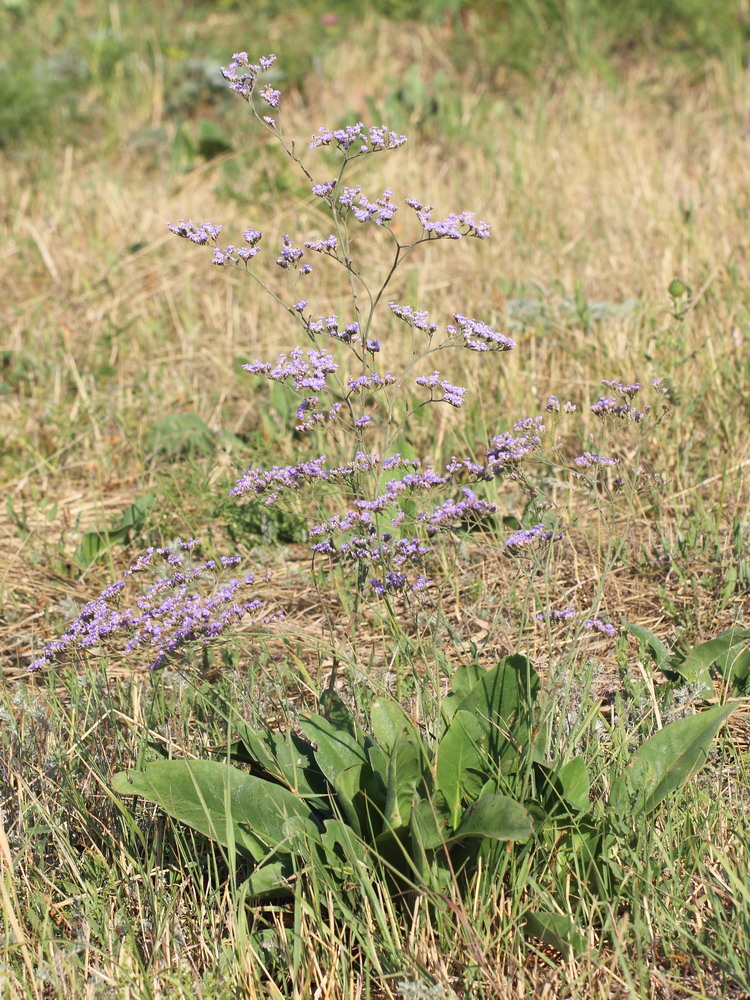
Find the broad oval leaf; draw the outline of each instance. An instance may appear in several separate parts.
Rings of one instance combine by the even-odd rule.
[[[520,803],[506,796],[497,794],[488,794],[471,804],[464,812],[460,825],[449,838],[445,838],[448,844],[472,837],[488,838],[503,841],[526,841],[532,833],[532,822],[526,810]]]
[[[452,827],[457,827],[461,814],[462,798],[476,799],[488,775],[487,735],[485,729],[475,716],[463,710],[459,710],[454,715],[438,746],[436,773],[436,786],[443,795],[450,810]]]
[[[404,729],[411,725],[407,715],[397,703],[388,697],[379,697],[372,702],[369,715],[372,734],[378,745],[385,751],[390,753],[398,735]]]
[[[527,913],[522,925],[524,936],[536,938],[560,952],[565,958],[569,958],[573,955],[584,955],[587,949],[587,941],[572,918],[565,915],[548,911],[535,910]]]
[[[475,716],[487,734],[487,747],[491,759],[500,761],[528,748],[531,735],[531,709],[539,690],[539,678],[530,661],[522,655],[514,655],[503,659],[496,667],[486,672],[457,708]]]
[[[682,784],[705,763],[711,742],[722,725],[739,705],[727,704],[672,722],[643,743],[635,753],[625,770],[612,785],[608,807],[621,816],[628,815],[637,816],[651,811]]]
[[[396,830],[408,826],[413,804],[423,777],[424,765],[422,750],[418,735],[411,726],[402,730],[397,737],[392,749],[389,763],[384,822],[384,829]]]
[[[159,806],[164,812],[224,846],[236,845],[244,854],[259,862],[286,840],[285,822],[288,818],[298,817],[315,821],[314,814],[301,798],[285,788],[249,774],[222,762],[207,760],[168,760],[149,763],[144,771],[128,771],[115,774],[112,785],[115,791],[124,795],[138,795]]]

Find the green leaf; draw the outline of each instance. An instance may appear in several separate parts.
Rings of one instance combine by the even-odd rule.
[[[431,800],[421,799],[412,807],[411,826],[413,838],[423,850],[434,850],[445,844],[453,825],[447,807],[440,794]]]
[[[113,779],[113,790],[124,795],[138,795],[158,805],[164,812],[224,846],[236,845],[241,852],[257,861],[263,861],[271,847],[275,849],[287,839],[285,824],[288,817],[298,816],[314,821],[314,814],[301,798],[283,787],[246,773],[225,763],[207,760],[169,760],[149,763],[144,771],[127,771],[116,774]]]
[[[497,794],[487,794],[467,807],[458,828],[445,841],[450,843],[473,837],[489,838],[501,841],[526,841],[532,833],[532,825],[529,815],[521,804],[506,796]]]
[[[157,421],[146,436],[145,441],[147,449],[155,454],[163,454],[169,457],[176,457],[191,452],[206,454],[213,452],[215,445],[215,434],[197,414],[191,413],[169,415]]]
[[[413,803],[423,776],[423,755],[418,735],[412,726],[401,730],[394,743],[389,762],[384,821],[385,828],[395,830],[408,826]]]
[[[559,783],[562,793],[567,801],[579,810],[584,811],[588,810],[590,806],[590,778],[583,756],[577,756],[562,766],[554,775]]]
[[[115,532],[125,532],[143,527],[147,520],[155,504],[155,494],[147,494],[142,497],[137,498],[123,513],[119,521],[113,525],[110,533]]]
[[[539,678],[529,660],[520,654],[504,658],[495,668],[486,672],[457,709],[474,715],[487,735],[487,748],[491,759],[500,762],[528,748],[531,735],[530,710],[539,690]]]
[[[319,701],[321,713],[329,722],[333,728],[339,731],[343,731],[356,738],[356,720],[338,693],[334,691],[326,690],[321,695]]]
[[[73,559],[80,568],[85,570],[95,562],[99,557],[110,549],[115,540],[111,540],[108,532],[86,532],[73,553]]]
[[[573,919],[563,914],[546,911],[531,911],[526,914],[522,925],[522,929],[525,937],[537,938],[558,951],[567,959],[574,955],[583,955],[587,950],[587,943],[585,938],[578,928]]]
[[[672,652],[668,648],[653,632],[642,626],[628,622],[623,619],[623,625],[637,638],[646,646],[650,653],[657,669],[670,669],[673,656]]]
[[[379,746],[389,754],[399,734],[406,726],[410,725],[408,717],[401,707],[393,700],[385,696],[376,698],[371,704],[369,718],[372,735]]]
[[[612,785],[608,807],[621,816],[636,816],[650,812],[682,784],[705,763],[711,742],[722,725],[738,705],[720,705],[695,715],[680,719],[668,725],[644,742],[635,753],[625,770]]]
[[[256,868],[240,887],[249,900],[257,900],[280,897],[287,897],[293,895],[293,891],[288,881],[293,872],[288,859],[283,861],[273,861]]]
[[[305,736],[312,742],[316,744],[315,759],[321,771],[330,784],[334,786],[337,776],[344,770],[355,765],[363,766],[368,762],[365,750],[348,731],[337,729],[330,721],[319,715],[310,715],[300,717],[300,726]]]
[[[741,695],[747,693],[750,676],[750,646],[743,642],[731,647],[716,659],[715,665],[721,674],[728,682],[732,691]]]
[[[486,747],[486,731],[473,714],[460,710],[455,713],[449,726],[439,743],[437,754],[436,785],[444,797],[450,811],[452,827],[456,827],[460,820],[463,798],[476,799],[488,774],[488,759]]]
[[[733,627],[720,634],[713,639],[702,643],[697,646],[688,654],[683,662],[674,668],[691,684],[721,657],[726,655],[731,648],[740,644],[750,636],[750,629]]]

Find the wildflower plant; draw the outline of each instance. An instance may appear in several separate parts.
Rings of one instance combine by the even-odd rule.
[[[442,359],[449,349],[497,356],[517,347],[513,339],[481,318],[456,311],[442,320],[415,304],[389,299],[389,287],[406,257],[437,243],[490,238],[491,226],[466,209],[435,219],[433,208],[410,193],[400,200],[389,187],[375,197],[350,178],[356,160],[396,151],[407,139],[379,124],[317,129],[307,144],[312,157],[325,148],[339,159],[337,170],[321,179],[282,131],[283,95],[262,79],[276,57],[263,56],[256,65],[241,51],[223,71],[228,83],[301,171],[330,226],[307,240],[286,233],[273,249],[253,219],[237,245],[221,242],[222,226],[182,220],[168,226],[176,236],[212,250],[214,265],[241,268],[282,307],[299,335],[279,357],[246,363],[248,374],[285,387],[297,397],[292,430],[311,444],[295,464],[245,468],[230,492],[271,507],[297,497],[312,511],[307,538],[313,558],[350,568],[356,593],[384,603],[397,627],[396,598],[420,603],[439,590],[431,557],[441,538],[461,534],[471,523],[492,526],[500,553],[524,561],[566,541],[567,530],[528,470],[541,456],[600,506],[659,482],[592,438],[585,449],[571,449],[560,430],[583,405],[549,396],[542,412],[519,415],[496,430],[474,455],[453,455],[441,466],[409,457],[395,445],[427,406],[463,407],[471,388],[455,384]],[[421,726],[386,695],[353,714],[330,684],[319,700],[320,713],[302,713],[284,730],[228,716],[240,738],[207,760],[159,760],[114,776],[115,791],[140,796],[223,846],[250,869],[242,899],[293,896],[310,870],[340,903],[366,871],[399,900],[447,898],[465,888],[480,867],[499,879],[510,855],[523,859],[520,869],[530,872],[532,851],[567,889],[551,910],[529,905],[523,930],[566,952],[586,950],[585,939],[569,907],[586,893],[616,901],[624,876],[618,859],[634,829],[705,762],[709,744],[736,706],[725,704],[671,723],[643,742],[595,798],[591,776],[582,755],[563,760],[538,701],[540,679],[526,656],[513,655],[485,671],[475,660],[457,665],[451,690]],[[280,614],[264,606],[251,573],[232,575],[239,557],[194,563],[195,539],[148,551],[83,610],[63,636],[47,646],[31,667],[36,670],[75,648],[94,649],[123,639],[123,655],[146,649],[151,667],[162,667],[186,645],[212,643],[244,616],[267,623]],[[643,396],[641,384],[606,378],[605,393],[587,407],[590,421],[599,421],[608,440],[661,414]],[[315,313],[301,289],[316,266],[340,268],[351,290],[347,315]],[[540,610],[539,623],[612,637],[617,629],[603,617],[567,605]],[[749,670],[741,633],[735,631],[699,660],[744,683]],[[385,235],[392,259],[379,277],[360,263],[360,245],[371,230]],[[526,514],[510,530],[498,516],[497,492],[506,482],[526,496]],[[659,648],[649,634],[634,632],[664,665],[686,678],[696,665]],[[394,340],[406,328],[416,348],[406,366],[390,365]],[[262,267],[282,270],[289,285],[283,295],[272,288]],[[392,219],[407,209],[413,236],[397,236]],[[163,575],[139,588],[137,580],[161,559]],[[657,379],[650,387],[659,399],[665,385]],[[210,577],[209,595],[193,588]],[[361,905],[360,891],[345,911]]]
[[[292,465],[245,469],[231,492],[238,498],[253,498],[270,507],[301,495],[308,518],[312,509],[321,515],[308,526],[312,554],[352,568],[359,592],[380,598],[417,598],[435,588],[431,557],[437,538],[458,533],[469,524],[495,525],[498,506],[487,496],[487,485],[514,479],[531,498],[539,489],[527,481],[521,467],[538,454],[550,430],[546,423],[561,410],[556,397],[550,397],[544,413],[523,416],[484,445],[479,455],[453,456],[441,467],[404,455],[395,448],[425,407],[438,405],[460,410],[471,390],[453,382],[449,373],[433,364],[450,349],[497,355],[515,349],[516,341],[484,320],[458,311],[442,319],[419,307],[389,298],[389,289],[404,260],[416,251],[433,250],[436,243],[489,239],[492,226],[466,209],[435,219],[434,208],[410,192],[399,199],[389,187],[375,198],[351,178],[357,160],[398,150],[408,140],[384,125],[354,124],[335,129],[321,127],[308,139],[308,156],[303,157],[299,144],[286,138],[282,123],[283,95],[263,82],[263,74],[275,63],[275,55],[263,56],[256,65],[241,51],[222,72],[230,87],[247,102],[253,115],[300,169],[320,212],[330,220],[330,229],[304,241],[285,234],[280,248],[265,250],[263,233],[254,227],[243,231],[244,247],[220,243],[221,225],[182,221],[168,226],[173,233],[194,243],[213,247],[213,264],[242,268],[287,311],[298,332],[298,343],[274,360],[258,359],[243,367],[251,374],[286,387],[298,397],[293,431],[310,437],[310,447],[326,435],[325,451]],[[339,268],[347,277],[351,294],[349,314],[317,315],[299,289],[316,266]],[[650,409],[636,410],[633,401],[641,386],[614,379],[604,382],[613,395],[600,398],[590,409],[603,419],[639,422]],[[540,521],[523,526],[503,539],[500,547],[510,555],[563,540],[565,531]],[[618,464],[619,458],[586,451],[571,462],[580,482],[591,485]],[[378,275],[361,262],[363,241],[373,229],[385,234],[390,250],[390,264]],[[399,371],[388,365],[402,328],[410,330],[413,346],[412,359]],[[273,290],[263,268],[275,266],[288,273],[287,297]],[[338,158],[333,175],[321,180],[315,154],[325,148]],[[413,235],[405,239],[392,228],[395,215],[406,212]],[[429,362],[431,370],[419,375],[422,363]],[[567,402],[563,415],[576,408]]]

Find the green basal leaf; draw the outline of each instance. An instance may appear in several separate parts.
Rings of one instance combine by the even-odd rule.
[[[412,726],[401,730],[394,743],[389,762],[384,821],[385,828],[396,830],[408,826],[413,803],[423,779],[424,762],[421,744],[418,735]]]
[[[356,739],[356,720],[338,693],[334,691],[326,690],[321,695],[319,701],[321,715],[326,718],[335,730],[346,732]]]
[[[411,724],[406,714],[400,706],[390,698],[383,696],[376,699],[372,702],[369,715],[371,732],[376,742],[385,752],[390,753],[399,734],[403,729]]]
[[[671,662],[673,659],[673,654],[669,649],[655,634],[645,627],[623,620],[624,627],[643,643],[649,651],[657,669],[673,669]]]
[[[574,955],[584,955],[587,950],[587,942],[585,937],[578,928],[574,920],[566,915],[547,911],[536,910],[528,912],[525,917],[522,926],[524,936],[536,938],[557,950],[567,959]]]
[[[421,846],[425,850],[435,850],[445,844],[452,828],[451,820],[446,803],[437,795],[431,800],[421,799],[413,806],[411,818],[411,825],[413,837]]]
[[[728,703],[673,722],[645,741],[635,753],[628,766],[612,786],[608,804],[610,809],[624,818],[649,813],[705,763],[711,743],[721,726],[739,705]]]
[[[293,890],[287,880],[293,875],[293,870],[289,860],[283,861],[274,861],[258,867],[252,873],[245,881],[240,888],[248,900],[255,901],[270,898],[293,896]]]
[[[195,413],[177,413],[167,415],[156,422],[146,436],[145,441],[147,449],[155,454],[163,454],[172,458],[188,453],[209,454],[215,449],[216,433]]]
[[[750,636],[750,630],[737,627],[733,627],[720,634],[713,639],[700,644],[691,651],[682,663],[675,668],[689,683],[694,682],[722,657],[726,657],[728,653],[733,647],[742,646]]]
[[[314,814],[301,798],[283,787],[218,761],[167,760],[149,763],[144,771],[128,771],[114,775],[113,784],[114,791],[126,795],[138,795],[159,806],[164,812],[224,846],[236,845],[240,852],[257,861],[262,861],[271,849],[277,849],[287,838],[285,823],[288,818],[296,816],[315,821]]]
[[[459,706],[460,710],[475,716],[485,731],[489,756],[494,761],[502,762],[528,747],[531,736],[531,709],[539,690],[539,678],[529,660],[520,654],[504,658],[495,668],[486,672]]]
[[[559,783],[563,795],[568,802],[581,811],[587,811],[590,806],[590,778],[583,756],[577,756],[562,766],[554,775]]]
[[[306,738],[316,745],[315,758],[321,772],[333,786],[337,777],[342,771],[354,765],[367,765],[366,752],[348,731],[337,729],[330,721],[318,715],[300,717],[300,726]]]
[[[526,841],[532,833],[531,820],[525,808],[518,802],[504,795],[488,794],[468,806],[464,812],[458,828],[446,840],[447,844],[474,837],[487,838],[503,841]]]
[[[750,647],[745,641],[731,647],[716,659],[715,663],[716,667],[729,684],[730,690],[740,695],[747,694],[750,680]]]
[[[444,797],[450,811],[451,824],[454,829],[459,823],[464,799],[473,800],[477,798],[483,784],[487,779],[490,766],[486,747],[487,739],[486,730],[473,714],[460,709],[454,715],[448,728],[441,739],[437,751],[436,786]]]

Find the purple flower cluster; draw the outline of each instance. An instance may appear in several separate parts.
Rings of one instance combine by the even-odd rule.
[[[576,609],[571,606],[559,610],[551,609],[547,612],[540,612],[535,616],[537,621],[541,623],[546,622],[569,622],[575,620],[578,616]],[[616,637],[617,633],[616,627],[597,618],[588,619],[583,622],[583,628],[587,630],[596,630],[607,636],[612,638]]]
[[[614,391],[618,395],[613,397],[600,397],[597,402],[590,406],[590,411],[601,417],[609,415],[639,423],[651,409],[650,404],[644,404],[642,412],[633,407],[632,401],[641,389],[641,383],[624,384],[620,378],[602,380],[602,384]],[[658,389],[661,385],[661,380],[654,380],[659,383]]]
[[[555,395],[550,395],[545,406],[545,410],[548,412],[560,412],[561,407],[558,397]],[[574,412],[577,408],[575,404],[567,400],[562,407],[562,413],[569,413]]]
[[[359,146],[352,155],[361,155],[366,153],[398,148],[407,141],[407,137],[388,130],[386,126],[371,126],[367,127],[361,122],[331,131],[324,127],[320,127],[317,134],[312,136],[309,148],[314,149],[335,144],[337,148],[348,154],[358,142]]]
[[[221,225],[215,225],[209,222],[205,222],[197,227],[192,221],[180,220],[177,224],[167,223],[167,228],[173,233],[199,245],[205,245],[210,241],[215,241],[223,228]]]
[[[432,221],[433,206],[425,206],[416,199],[406,198],[405,203],[413,209],[424,231],[428,234],[428,238],[440,238],[459,239],[465,236],[485,239],[490,235],[491,227],[488,223],[475,219],[475,213],[466,211],[459,213],[450,213],[444,220]]]
[[[427,311],[419,310],[414,310],[410,305],[399,305],[394,302],[390,302],[389,305],[393,313],[413,328],[432,334],[437,331],[438,328],[436,323],[430,323]]]
[[[387,188],[381,197],[374,202],[370,202],[361,191],[360,185],[350,187],[344,187],[339,199],[339,203],[342,207],[350,209],[357,220],[362,223],[373,221],[376,225],[381,226],[390,222],[397,210],[397,206],[393,205],[390,200],[392,195],[391,189]]]
[[[450,324],[447,329],[450,334],[455,334],[460,331],[464,341],[464,346],[473,351],[484,352],[489,350],[504,351],[516,348],[516,342],[512,339],[493,329],[490,325],[475,319],[470,318],[460,314],[453,314],[459,330]]]
[[[292,240],[288,235],[283,235],[283,245],[279,256],[276,260],[276,263],[285,270],[289,270],[295,267],[303,257],[305,252],[302,248],[295,247]]]
[[[376,371],[372,371],[371,374],[356,377],[348,380],[347,386],[351,393],[357,394],[363,390],[382,388],[388,385],[394,384],[397,380],[393,373],[389,371],[385,372],[382,376]]]
[[[561,609],[551,609],[547,612],[539,612],[536,616],[537,622],[554,621],[570,621],[575,618],[577,614],[576,609],[571,606]]]
[[[417,385],[429,388],[431,391],[431,399],[435,399],[433,391],[436,387],[441,389],[443,392],[442,400],[448,403],[455,408],[460,408],[463,403],[463,397],[468,392],[468,388],[453,385],[445,380],[440,379],[440,371],[434,371],[431,376],[416,377],[415,381]]]
[[[614,625],[605,622],[599,619],[591,619],[584,622],[583,627],[590,630],[596,630],[609,637],[613,638],[617,636],[617,631]]]
[[[242,580],[233,578],[207,595],[190,592],[199,576],[239,565],[241,556],[221,557],[220,561],[209,560],[158,579],[137,596],[133,606],[121,609],[121,596],[130,577],[145,570],[158,555],[170,566],[182,566],[184,554],[200,543],[195,539],[178,542],[175,548],[150,548],[125,571],[122,578],[104,588],[98,597],[87,604],[60,638],[48,644],[28,668],[33,671],[49,665],[65,652],[109,645],[118,638],[128,637],[120,651],[127,655],[143,647],[149,648],[150,670],[163,666],[173,654],[190,642],[209,643],[218,637],[226,628],[262,606],[262,600],[247,598],[244,592],[254,584],[254,576],[248,573]]]
[[[335,235],[330,235],[324,240],[320,238],[305,242],[304,246],[308,249],[312,251],[331,255],[335,255],[338,248],[338,243]]]
[[[335,178],[329,181],[316,184],[312,186],[312,193],[318,197],[327,198],[333,191],[338,181]]]
[[[243,365],[244,369],[254,374],[260,375],[273,381],[281,382],[291,379],[295,389],[299,391],[308,389],[314,392],[324,390],[327,386],[328,375],[334,373],[339,367],[330,352],[314,350],[304,351],[300,348],[296,348],[288,355],[282,354],[274,367],[269,363],[257,361]]]
[[[283,467],[275,466],[270,469],[256,468],[247,468],[230,492],[234,497],[249,494],[261,495],[268,494],[265,503],[271,506],[283,492],[299,489],[316,481],[327,482],[346,480],[359,473],[368,472],[381,461],[377,454],[371,455],[359,452],[353,460],[341,466],[329,468],[325,465],[326,455],[297,464]]]
[[[559,540],[565,536],[562,532],[555,533],[554,530],[547,529],[545,525],[539,523],[528,529],[520,529],[514,532],[506,539],[505,543],[506,549],[519,549],[533,545],[538,542],[554,540]]]
[[[319,317],[315,320],[311,320],[307,323],[307,327],[310,333],[315,336],[326,335],[346,343],[352,344],[358,341],[360,330],[359,324],[356,322],[346,325],[343,329],[340,329],[338,315],[332,314],[327,317]]]
[[[250,101],[258,76],[263,72],[269,69],[277,59],[273,54],[260,58],[259,64],[250,64],[247,52],[240,52],[235,54],[228,68],[222,67],[221,72],[224,78],[228,81],[230,88],[246,100]],[[270,106],[276,108],[279,102],[280,93],[267,87],[259,94]]]
[[[424,524],[428,533],[433,534],[441,528],[449,527],[471,519],[483,518],[495,513],[498,509],[496,505],[480,498],[468,487],[462,488],[463,500],[449,500],[436,507],[430,512],[421,513],[416,520]]]
[[[613,457],[604,457],[588,451],[584,451],[583,454],[573,459],[575,465],[581,468],[589,468],[593,466],[608,467],[614,467],[620,462],[619,458]]]

